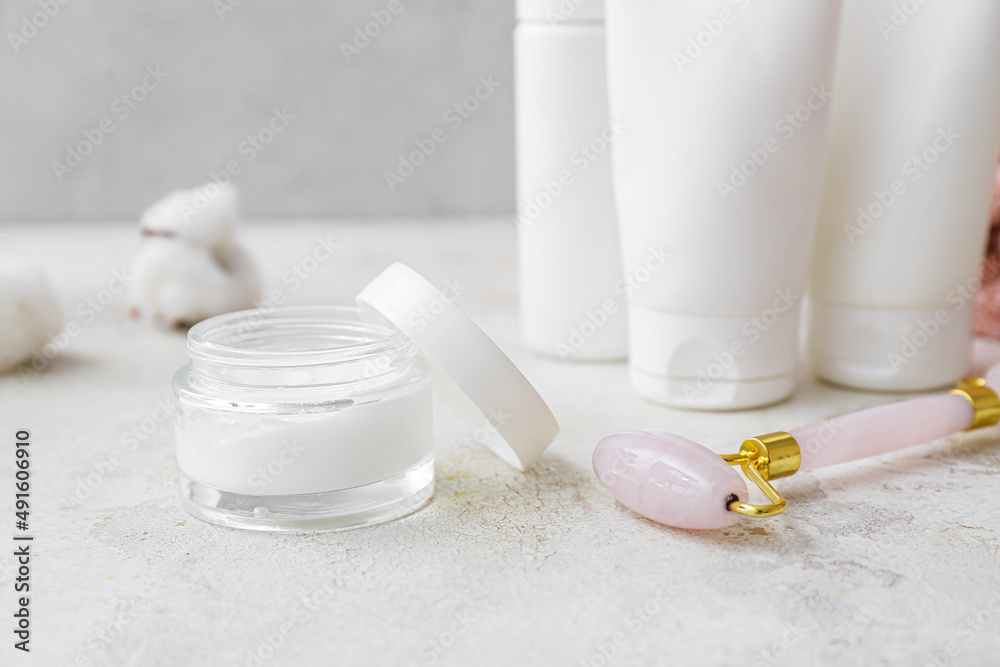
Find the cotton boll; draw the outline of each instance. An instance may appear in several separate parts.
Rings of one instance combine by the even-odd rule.
[[[259,294],[259,283],[256,270],[246,253],[234,244],[217,248],[198,247],[176,239],[156,236],[144,239],[133,263],[133,293],[141,313],[149,316],[164,326],[187,326],[215,315],[252,307]]]
[[[43,272],[35,265],[19,260],[0,258],[0,321],[3,325],[0,329],[0,372],[7,372],[30,358],[35,351],[41,354],[50,334],[56,333],[63,323],[63,315],[55,295]]]
[[[141,218],[140,231],[145,235],[160,235],[177,237],[197,246],[212,247],[233,240],[238,214],[237,192],[234,186],[222,188],[213,183],[189,190],[179,190],[168,195],[148,208]]]
[[[220,188],[213,183],[193,189],[172,193],[149,208],[139,222],[142,238],[133,263],[132,291],[137,313],[168,327],[187,326],[214,315],[252,307],[259,296],[260,285],[258,272],[252,261],[236,241],[235,230],[238,221],[237,196],[234,187]]]
[[[982,272],[982,284],[976,295],[974,314],[974,330],[977,335],[1000,338],[1000,166],[996,173],[995,189],[992,212],[992,221],[985,261]]]

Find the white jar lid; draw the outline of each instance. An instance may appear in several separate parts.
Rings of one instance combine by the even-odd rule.
[[[514,364],[482,330],[444,294],[412,268],[396,262],[387,268],[359,293],[357,300],[360,307],[374,310],[412,339],[435,368],[435,390],[462,417],[472,417],[480,424],[491,424],[487,446],[509,464],[521,470],[532,464],[558,435],[559,427],[554,415],[535,389]]]

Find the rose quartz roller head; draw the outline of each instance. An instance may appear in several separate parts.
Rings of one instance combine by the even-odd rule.
[[[787,504],[769,480],[790,476],[800,469],[814,469],[892,452],[962,431],[990,426],[1000,421],[1000,399],[991,387],[1000,386],[1000,363],[989,370],[986,377],[962,380],[952,392],[869,409],[786,432],[780,431],[745,440],[738,454],[718,455],[688,439],[667,432],[635,431],[611,435],[598,442],[592,460],[598,478],[619,502],[649,519],[678,528],[713,529],[734,525],[742,516],[765,517],[781,513]],[[732,466],[736,466],[767,495],[770,505],[749,504],[747,486]]]

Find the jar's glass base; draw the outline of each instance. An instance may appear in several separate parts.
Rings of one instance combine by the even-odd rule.
[[[198,518],[214,524],[241,529],[280,532],[321,532],[356,528],[396,519],[416,511],[430,499],[434,488],[434,457],[427,457],[407,471],[391,478],[363,486],[329,492],[294,495],[253,496],[222,491],[196,482],[179,470],[180,496],[181,504],[186,511]]]

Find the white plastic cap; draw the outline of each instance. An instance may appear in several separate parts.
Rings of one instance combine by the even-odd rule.
[[[927,311],[895,310],[834,305],[812,302],[810,306],[810,357],[813,368],[820,377],[834,383],[855,388],[880,391],[919,391],[945,387],[962,378],[968,371],[971,361],[972,333],[972,307],[965,307],[957,311],[949,306]]]
[[[794,390],[797,359],[799,317],[795,304],[788,304],[785,312],[756,318],[739,317],[689,316],[635,306],[630,306],[630,370],[633,388],[641,395],[653,401],[674,407],[708,410],[730,410],[752,408],[776,403],[790,396]]]
[[[435,368],[435,390],[461,417],[474,419],[477,425],[491,424],[487,446],[508,463],[521,470],[532,464],[558,435],[559,427],[552,412],[534,388],[513,363],[487,335],[444,294],[417,272],[400,262],[387,268],[356,297],[360,307],[373,309],[411,338]]]
[[[563,25],[575,22],[604,20],[604,0],[516,0],[516,15],[518,20],[524,20],[544,22],[554,25]]]

